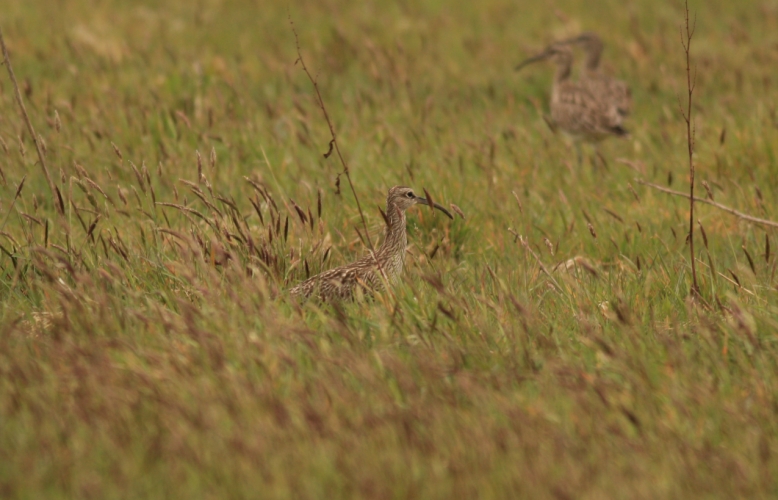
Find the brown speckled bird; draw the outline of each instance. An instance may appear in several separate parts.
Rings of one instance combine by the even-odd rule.
[[[551,60],[558,66],[552,85],[550,103],[551,119],[554,125],[574,140],[579,164],[581,164],[581,154],[579,141],[596,143],[610,136],[623,136],[629,133],[622,125],[623,118],[614,104],[600,99],[585,86],[570,80],[573,59],[572,52],[564,45],[554,44],[541,53],[522,62],[516,67],[517,71],[529,64],[544,60]]]
[[[385,284],[393,285],[398,281],[403,268],[407,244],[406,221],[405,211],[416,204],[430,205],[427,199],[415,195],[411,188],[400,186],[390,188],[387,198],[385,237],[380,247],[372,254],[368,254],[355,262],[323,272],[304,281],[290,290],[290,294],[294,297],[306,299],[314,296],[324,301],[348,300],[355,298],[359,290],[366,295],[384,288]],[[453,219],[452,215],[440,205],[433,202],[433,206]]]
[[[556,43],[562,45],[577,45],[582,47],[586,54],[580,83],[599,99],[613,103],[622,117],[628,116],[632,108],[632,100],[630,88],[625,82],[611,77],[602,73],[599,69],[600,60],[604,45],[600,37],[592,32],[585,32],[577,36]]]

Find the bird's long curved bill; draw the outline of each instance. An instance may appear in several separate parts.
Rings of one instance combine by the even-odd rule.
[[[554,42],[554,45],[570,45],[583,42],[584,40],[584,36],[582,35],[581,35],[573,37]]]
[[[602,42],[600,38],[596,33],[590,32],[584,32],[576,36],[558,41],[552,45],[567,45],[581,43],[589,41],[597,44],[601,44]]]
[[[529,58],[525,60],[518,64],[515,68],[516,71],[520,70],[526,66],[531,64],[537,62],[544,60],[549,57],[550,53],[551,52],[546,51]]]
[[[433,202],[432,206],[437,209],[441,211],[447,216],[451,219],[453,219],[453,217],[449,211],[442,206],[436,202]],[[416,197],[417,202],[421,204],[423,204],[429,206],[429,203],[426,198],[420,197]]]

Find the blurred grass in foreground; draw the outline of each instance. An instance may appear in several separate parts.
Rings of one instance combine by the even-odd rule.
[[[771,497],[778,494],[777,234],[699,205],[698,265],[705,308],[688,304],[687,202],[638,186],[636,177],[686,191],[685,134],[676,96],[686,91],[680,42],[681,4],[559,1],[551,8],[507,2],[252,2],[241,0],[189,2],[11,2],[4,4],[2,26],[33,122],[46,144],[46,159],[67,210],[60,218],[15,105],[5,67],[0,82],[0,216],[8,218],[0,232],[3,307],[0,343],[0,493],[3,498],[185,498],[268,497],[319,498],[614,498]],[[716,200],[752,214],[777,220],[775,70],[778,59],[777,2],[714,2],[692,4],[698,20],[692,56],[698,72],[695,100],[698,181],[708,183]],[[369,304],[297,308],[282,291],[310,273],[346,262],[365,251],[355,231],[360,216],[344,182],[336,195],[336,158],[323,159],[330,138],[309,83],[298,67],[288,15],[294,20],[307,63],[316,73],[370,225],[380,234],[385,193],[395,183],[427,188],[438,201],[460,205],[468,219],[445,220],[421,209],[409,212],[410,246],[403,286]],[[586,29],[600,32],[606,41],[605,67],[632,85],[635,101],[629,139],[600,145],[608,168],[576,167],[574,151],[543,122],[552,68],[544,65],[516,74],[512,65],[547,42]],[[525,237],[550,276],[515,236]]]

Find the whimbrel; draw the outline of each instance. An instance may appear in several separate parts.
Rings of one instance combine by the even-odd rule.
[[[552,87],[550,103],[551,118],[555,126],[574,139],[580,165],[581,161],[580,141],[596,143],[610,136],[625,136],[628,132],[622,125],[622,117],[613,103],[600,99],[585,86],[570,80],[573,58],[572,53],[565,45],[553,44],[541,53],[524,61],[517,66],[518,71],[527,65],[536,62],[550,59],[556,64],[557,68]]]
[[[325,301],[353,299],[358,289],[368,295],[384,288],[385,284],[393,285],[399,280],[404,264],[407,242],[405,210],[416,204],[430,205],[427,198],[416,196],[411,188],[396,185],[390,189],[387,198],[385,237],[380,247],[374,252],[365,256],[353,263],[332,269],[307,279],[290,290],[292,297],[307,298],[314,296]],[[433,206],[453,219],[452,215],[440,205],[433,202]]]
[[[622,117],[627,117],[631,111],[632,105],[631,90],[625,82],[606,75],[599,71],[600,60],[604,45],[599,36],[592,32],[585,32],[577,36],[557,43],[559,44],[577,44],[584,49],[586,56],[581,77],[580,83],[592,92],[598,98],[613,103]]]

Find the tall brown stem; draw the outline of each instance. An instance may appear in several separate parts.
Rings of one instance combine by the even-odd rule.
[[[334,127],[327,110],[317,83],[306,66],[304,59],[301,53],[298,35],[290,18],[290,22],[294,34],[298,58],[296,62],[300,63],[304,71],[315,89],[318,105],[322,112],[330,130],[331,138],[328,152],[324,154],[325,158],[329,157],[332,151],[333,147],[338,156],[343,168],[341,174],[346,176],[351,190],[356,202],[365,233],[369,248],[373,252],[374,248],[370,239],[363,211],[351,178],[349,168],[341,152]]]
[[[337,154],[343,169],[338,177],[338,185],[339,187],[339,176],[344,175],[347,179],[349,186],[357,205],[368,246],[369,251],[384,281],[388,283],[388,279],[384,270],[376,256],[374,247],[371,240],[362,208],[357,194],[351,178],[349,168],[340,150],[334,126],[324,103],[317,81],[311,74],[306,65],[300,49],[299,38],[291,18],[289,20],[294,35],[298,57],[296,62],[300,63],[305,73],[315,89],[318,105],[322,112],[330,130],[331,138],[328,151],[324,155],[325,159],[331,155],[333,148]],[[392,294],[390,286],[385,288]]]
[[[34,143],[43,172],[52,193],[53,203],[60,214],[63,214],[63,207],[55,186],[52,180],[45,162],[45,157],[37,135],[35,131],[25,107],[11,63],[9,55],[4,39],[1,27],[0,30],[0,45],[2,49],[3,57],[3,63],[5,64],[14,88],[16,100],[25,123]]]
[[[696,299],[700,294],[697,278],[694,248],[694,211],[695,199],[694,195],[695,169],[693,157],[695,138],[695,130],[692,121],[692,110],[693,94],[696,84],[696,74],[692,78],[690,59],[690,47],[696,26],[696,18],[690,26],[688,0],[685,0],[685,27],[680,28],[681,36],[681,42],[685,52],[687,81],[687,103],[686,110],[678,103],[686,124],[690,185],[689,199],[690,203],[689,226],[689,243],[691,259],[692,281],[691,293]]]

